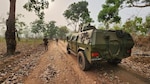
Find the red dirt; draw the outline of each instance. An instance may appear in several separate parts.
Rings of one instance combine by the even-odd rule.
[[[145,62],[145,58],[134,58],[134,56],[132,56],[128,58],[123,60],[121,64],[118,66],[113,66],[106,63],[98,63],[91,67],[91,70],[87,71],[83,71],[79,69],[76,56],[67,54],[66,51],[66,45],[63,41],[59,41],[58,46],[54,41],[50,41],[49,44],[48,51],[44,51],[44,49],[43,45],[36,45],[32,46],[26,45],[18,45],[21,52],[20,54],[14,56],[6,57],[2,57],[0,58],[4,60],[0,60],[0,83],[8,84],[13,83],[37,84],[121,84],[127,84],[125,83],[132,84],[148,84],[150,80],[143,77],[138,74],[133,74],[135,73],[130,72],[125,68],[121,68],[120,65],[126,66],[130,66],[127,69],[128,69],[132,66],[131,62],[134,63],[140,62],[135,60],[137,59],[141,59]],[[5,52],[2,48],[1,52]],[[3,54],[4,53],[0,53],[1,55],[2,56]],[[128,61],[132,61],[130,62],[128,64]],[[150,62],[146,62],[144,63],[148,63]],[[139,67],[143,65],[138,66]]]

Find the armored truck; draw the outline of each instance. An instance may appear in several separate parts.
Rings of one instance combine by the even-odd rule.
[[[72,53],[76,55],[77,57],[77,59],[80,69],[84,71],[89,69],[92,64],[97,61],[107,61],[110,63],[116,64],[120,63],[122,59],[130,56],[131,54],[131,50],[134,45],[134,42],[130,34],[121,30],[100,30],[95,28],[94,26],[88,25],[89,26],[85,26],[81,27],[77,33],[72,33],[70,37],[67,38],[68,43],[67,46],[67,52],[68,54]]]

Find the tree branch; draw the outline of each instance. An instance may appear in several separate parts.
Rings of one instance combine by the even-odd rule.
[[[146,7],[150,7],[150,4],[140,5],[134,5],[133,3],[133,7],[143,8]]]
[[[143,5],[136,5],[132,2],[134,1],[131,1],[131,5],[128,7],[135,7],[139,8],[150,7],[150,3]]]

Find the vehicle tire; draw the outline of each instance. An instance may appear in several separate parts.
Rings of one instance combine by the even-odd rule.
[[[68,44],[67,46],[67,53],[70,54],[71,54],[70,49]]]
[[[81,70],[85,71],[89,70],[90,66],[90,64],[85,56],[84,52],[83,51],[79,51],[77,56],[78,64]]]

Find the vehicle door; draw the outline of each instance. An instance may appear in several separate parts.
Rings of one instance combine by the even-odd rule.
[[[78,36],[77,34],[73,40],[72,47],[73,52],[77,53],[77,44]]]

